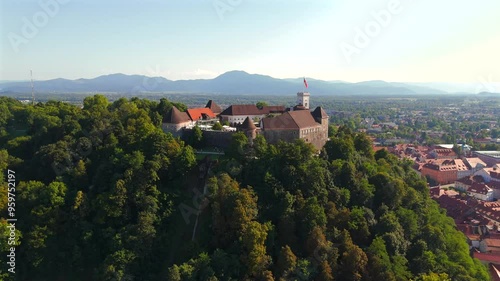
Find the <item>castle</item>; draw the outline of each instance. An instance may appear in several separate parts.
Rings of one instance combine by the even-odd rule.
[[[319,150],[323,147],[328,138],[328,131],[329,117],[321,107],[317,107],[311,112],[309,108],[311,95],[307,92],[298,92],[297,97],[297,105],[288,109],[283,106],[264,106],[260,108],[253,104],[237,105],[232,105],[223,110],[211,99],[204,108],[192,108],[183,113],[174,107],[164,116],[162,125],[164,132],[169,132],[176,136],[185,137],[195,125],[205,130],[205,136],[214,139],[209,141],[210,144],[223,147],[227,146],[230,136],[237,131],[241,131],[246,134],[250,142],[259,134],[263,135],[268,143],[274,144],[280,141],[292,142],[297,139],[302,139],[307,143],[311,143]],[[227,121],[231,126],[224,126],[223,131],[213,131],[211,128],[214,123]]]

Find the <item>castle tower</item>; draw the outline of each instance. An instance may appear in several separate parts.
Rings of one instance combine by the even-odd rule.
[[[244,120],[243,124],[240,125],[239,129],[244,132],[247,137],[249,141],[249,144],[252,145],[253,143],[253,141],[256,137],[256,132],[257,128],[249,117],[248,117]]]
[[[321,128],[323,136],[326,139],[328,136],[329,117],[326,113],[322,108],[323,107],[318,106],[312,113],[312,115],[317,123],[321,124]]]
[[[297,95],[297,105],[301,105],[305,107],[307,109],[309,109],[310,103],[309,104],[310,94],[307,92],[298,92]]]

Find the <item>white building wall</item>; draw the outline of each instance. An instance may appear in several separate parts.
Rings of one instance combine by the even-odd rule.
[[[252,121],[256,118],[260,121],[265,115],[263,114],[261,115],[221,115],[221,117],[223,121],[227,120],[230,123],[243,123],[246,118],[249,117]]]

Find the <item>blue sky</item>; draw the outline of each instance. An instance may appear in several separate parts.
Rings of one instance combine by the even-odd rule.
[[[500,0],[471,1],[389,0],[360,1],[306,0],[105,0],[5,0],[0,2],[0,33],[2,37],[0,48],[0,80],[28,80],[31,68],[36,80],[59,78],[91,78],[108,73],[142,74],[150,76],[163,76],[172,80],[184,79],[211,78],[230,70],[244,70],[251,73],[266,74],[277,78],[308,77],[329,80],[359,81],[380,79],[388,81],[421,82],[441,81],[456,82],[500,81]]]

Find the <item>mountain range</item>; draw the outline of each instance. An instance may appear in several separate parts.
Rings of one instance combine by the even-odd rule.
[[[35,93],[72,93],[93,92],[135,94],[151,92],[176,93],[200,93],[246,95],[289,95],[296,92],[306,90],[303,83],[303,78],[280,79],[258,74],[250,74],[244,71],[230,71],[212,79],[178,80],[174,81],[161,77],[150,77],[138,75],[113,74],[101,76],[91,79],[83,79],[70,80],[61,78],[34,82]],[[341,81],[327,81],[307,78],[308,84],[307,91],[319,95],[419,95],[423,94],[434,95],[451,93],[436,87],[430,87],[425,83],[410,83],[388,82],[378,80],[353,83]],[[31,93],[31,83],[27,81],[22,81],[10,82],[0,82],[0,93]]]

